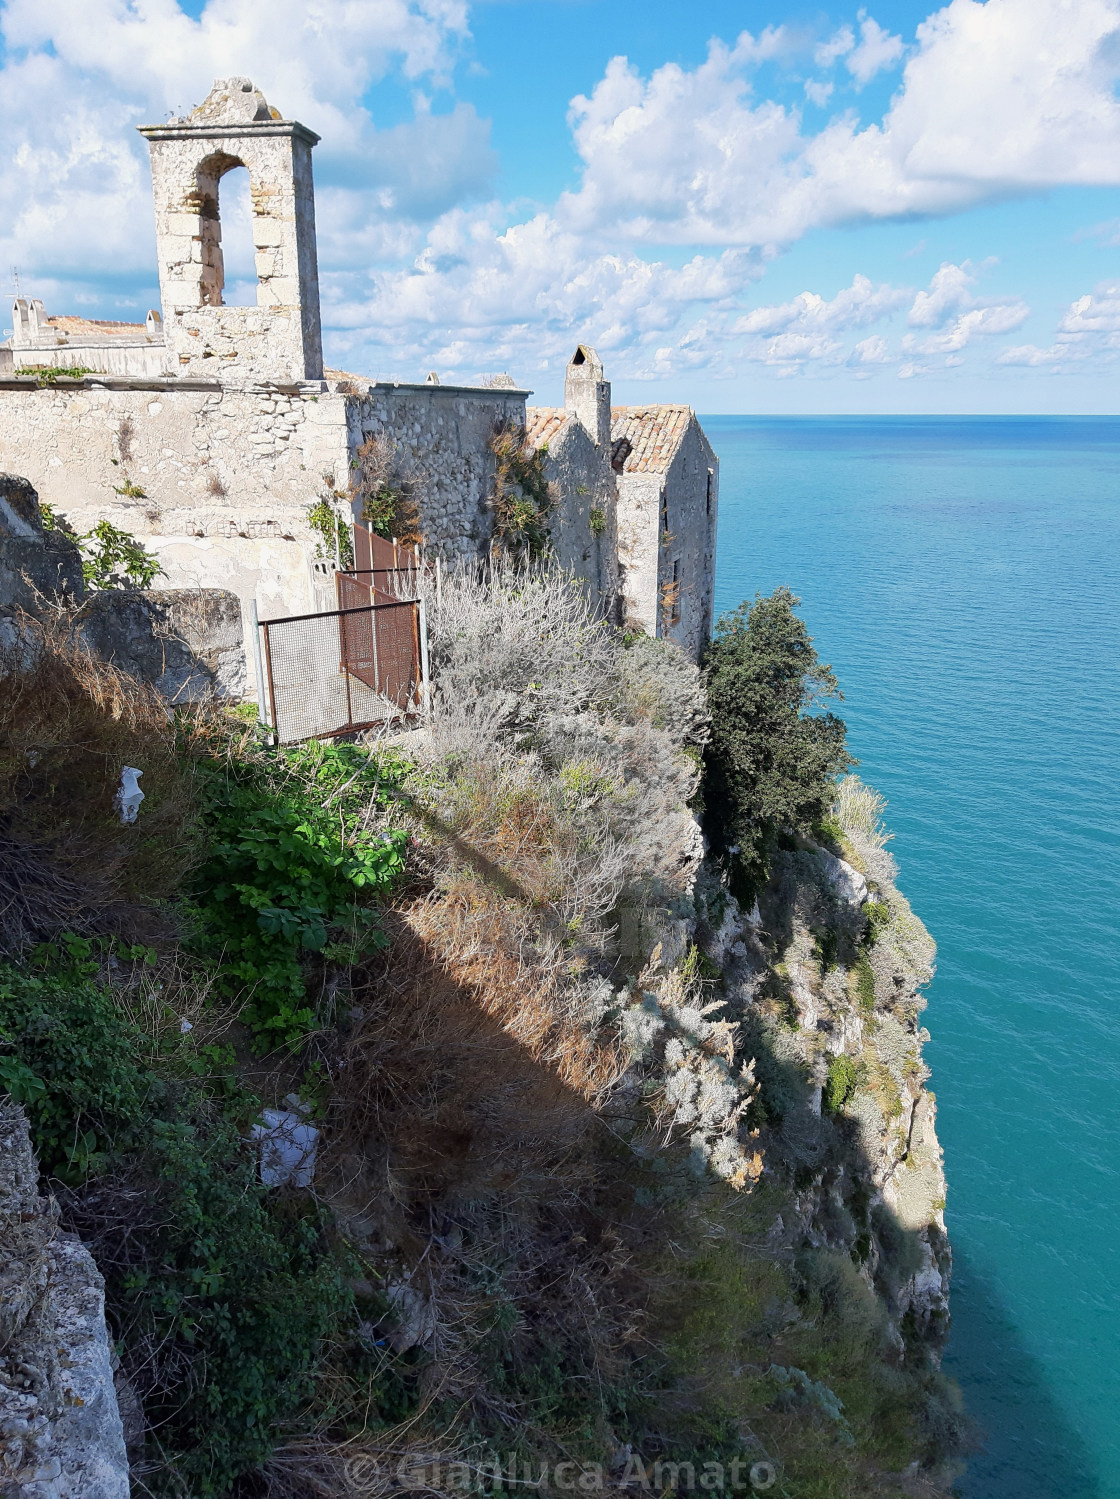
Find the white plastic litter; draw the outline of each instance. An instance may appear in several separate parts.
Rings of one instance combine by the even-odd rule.
[[[268,1187],[290,1184],[297,1187],[309,1187],[313,1178],[320,1131],[304,1118],[309,1107],[293,1095],[288,1095],[285,1101],[292,1106],[286,1109],[266,1109],[262,1111],[261,1122],[252,1126],[252,1138],[259,1143],[261,1182]]]
[[[188,1034],[193,1028],[193,1023],[189,1021],[186,1017],[180,1017],[180,1034]]]
[[[119,810],[122,823],[128,824],[136,822],[140,805],[146,794],[139,788],[139,779],[143,774],[142,770],[132,767],[124,766],[121,775],[121,784],[116,796],[116,803]]]

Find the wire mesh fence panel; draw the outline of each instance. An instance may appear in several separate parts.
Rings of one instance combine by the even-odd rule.
[[[405,607],[380,606],[375,611],[378,658],[378,689],[389,699],[398,703],[411,702],[417,700],[420,684],[420,663],[418,606],[412,605]]]
[[[335,574],[338,607],[342,609],[415,597],[417,590],[417,576],[415,568],[386,568],[369,569],[342,569]]]
[[[326,737],[372,727],[419,709],[422,681],[419,621],[420,605],[414,600],[369,604],[370,592],[365,587],[363,607],[261,622],[272,727],[282,744],[314,737]]]
[[[380,680],[378,668],[378,650],[376,610],[370,607],[341,611],[338,615],[342,668],[363,685],[376,693],[380,693]]]

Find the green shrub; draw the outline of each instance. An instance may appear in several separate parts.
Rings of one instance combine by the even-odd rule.
[[[5,1049],[0,1068],[16,1100],[25,1103],[34,1119],[34,1141],[43,1172],[71,1184],[107,1161],[112,1151],[137,1147],[152,1106],[154,1081],[142,1061],[141,1036],[122,1024],[111,991],[94,984],[90,976],[96,969],[91,941],[70,936],[37,950],[37,972],[0,965],[0,1045]]]
[[[275,783],[261,766],[204,767],[204,826],[212,841],[194,884],[206,951],[220,960],[219,981],[227,995],[247,1000],[245,1015],[263,1048],[276,1043],[296,1044],[316,1019],[308,1000],[304,966],[310,954],[352,963],[385,943],[377,918],[367,902],[386,893],[403,869],[404,832],[372,834],[363,830],[353,794],[347,799],[339,789],[359,783],[373,795],[379,795],[375,764],[362,752],[319,747],[291,753],[284,762],[293,773]]]
[[[823,1099],[826,1108],[833,1113],[839,1112],[849,1100],[863,1081],[865,1069],[861,1060],[846,1054],[841,1054],[830,1058]]]
[[[804,623],[794,612],[799,601],[784,587],[769,597],[760,596],[720,619],[704,662],[712,723],[704,761],[706,828],[715,851],[726,854],[737,848],[740,866],[755,880],[765,867],[767,849],[783,828],[806,834],[823,821],[833,794],[835,776],[854,763],[845,745],[845,724],[834,713],[816,711],[840,693],[832,669],[819,661]]]
[[[606,511],[600,506],[592,506],[589,513],[589,525],[592,535],[597,538],[601,537],[605,532],[607,524]]]
[[[5,1077],[18,1076],[43,1171],[72,1187],[65,1199],[71,1223],[96,1237],[95,1246],[106,1281],[108,1314],[127,1375],[139,1390],[148,1424],[157,1434],[159,1476],[148,1480],[150,1492],[218,1496],[273,1450],[278,1429],[309,1396],[320,1345],[351,1313],[342,1259],[330,1248],[320,1210],[303,1194],[265,1191],[242,1136],[259,1105],[224,1068],[213,1078],[214,1059],[172,1025],[170,1041],[160,1042],[127,1017],[116,991],[100,981],[93,943],[73,938],[37,953],[37,968],[0,965],[0,1059]]]
[[[857,1000],[862,1011],[868,1015],[874,1013],[876,1000],[874,974],[867,952],[860,952],[854,971],[855,972]]]
[[[863,939],[866,946],[871,948],[878,941],[883,932],[889,924],[891,915],[889,903],[881,901],[868,901],[863,908],[866,919],[866,925]]]

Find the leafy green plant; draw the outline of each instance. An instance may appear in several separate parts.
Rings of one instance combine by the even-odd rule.
[[[824,1105],[832,1113],[840,1112],[864,1080],[865,1068],[861,1060],[846,1054],[841,1054],[830,1058],[823,1096]]]
[[[131,587],[148,589],[156,577],[163,574],[163,568],[135,537],[103,519],[89,532],[77,538],[83,554],[82,565],[83,577],[87,585],[100,589]]]
[[[358,814],[332,795],[348,769],[354,782],[365,770],[367,789],[376,772],[368,758],[354,770],[347,758],[320,747],[313,753],[310,775],[273,785],[260,770],[215,768],[205,771],[205,825],[212,841],[194,888],[207,950],[220,959],[219,980],[226,992],[247,1000],[246,1016],[263,1048],[276,1043],[296,1044],[314,1023],[314,1012],[308,1001],[305,965],[314,954],[353,962],[385,943],[377,918],[367,902],[387,892],[404,868],[405,832],[371,834],[363,831]]]
[[[820,662],[803,621],[794,613],[799,600],[785,587],[768,597],[760,596],[720,619],[705,658],[707,692],[711,714],[711,735],[704,757],[704,797],[707,831],[717,852],[734,857],[753,883],[765,868],[768,848],[784,829],[807,833],[821,822],[832,798],[836,776],[854,762],[846,747],[844,721],[822,706],[841,695],[832,668]]]
[[[21,376],[33,376],[40,387],[53,387],[63,379],[77,380],[99,372],[89,367],[79,366],[66,367],[38,365],[21,366],[15,373]]]
[[[72,539],[75,538],[75,532],[66,517],[57,513],[49,503],[40,500],[39,505],[40,516],[44,530],[62,535]]]
[[[63,1199],[70,1222],[81,1228],[87,1211],[97,1226],[109,1317],[127,1375],[138,1390],[159,1445],[147,1462],[158,1492],[217,1496],[272,1452],[278,1425],[291,1417],[310,1395],[321,1347],[352,1314],[352,1297],[343,1279],[350,1267],[327,1237],[325,1215],[306,1196],[265,1191],[242,1135],[259,1108],[211,1046],[205,1055],[176,1028],[165,1046],[130,1020],[100,971],[94,944],[72,938],[38,951],[35,968],[0,964],[0,1075],[27,1109],[43,1172],[70,1186]]]
[[[327,497],[320,497],[307,511],[308,523],[317,536],[316,557],[334,559],[337,555],[344,567],[353,566],[354,558],[352,527],[342,520],[334,504]]]
[[[510,423],[501,423],[494,428],[489,445],[495,459],[494,484],[490,503],[495,517],[495,533],[505,548],[515,556],[535,558],[543,555],[551,547],[547,521],[556,503],[545,473],[547,443],[535,449],[527,448],[524,428]]]
[[[124,483],[120,486],[113,486],[114,492],[120,495],[130,498],[146,498],[146,491],[138,485],[126,474],[124,478]]]
[[[606,529],[607,521],[606,512],[602,506],[593,506],[589,513],[589,524],[592,535],[598,538],[602,536]]]

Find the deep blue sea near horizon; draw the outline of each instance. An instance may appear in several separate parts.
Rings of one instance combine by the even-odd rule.
[[[925,1017],[949,1186],[947,1220],[956,1259],[947,1367],[988,1439],[959,1487],[972,1499],[1120,1499],[1120,534],[1120,418],[866,418],[794,419],[711,417],[703,422],[721,460],[716,613],[782,583],[792,586],[821,656],[837,670],[858,773],[887,796],[901,886],[939,944],[938,967]]]

